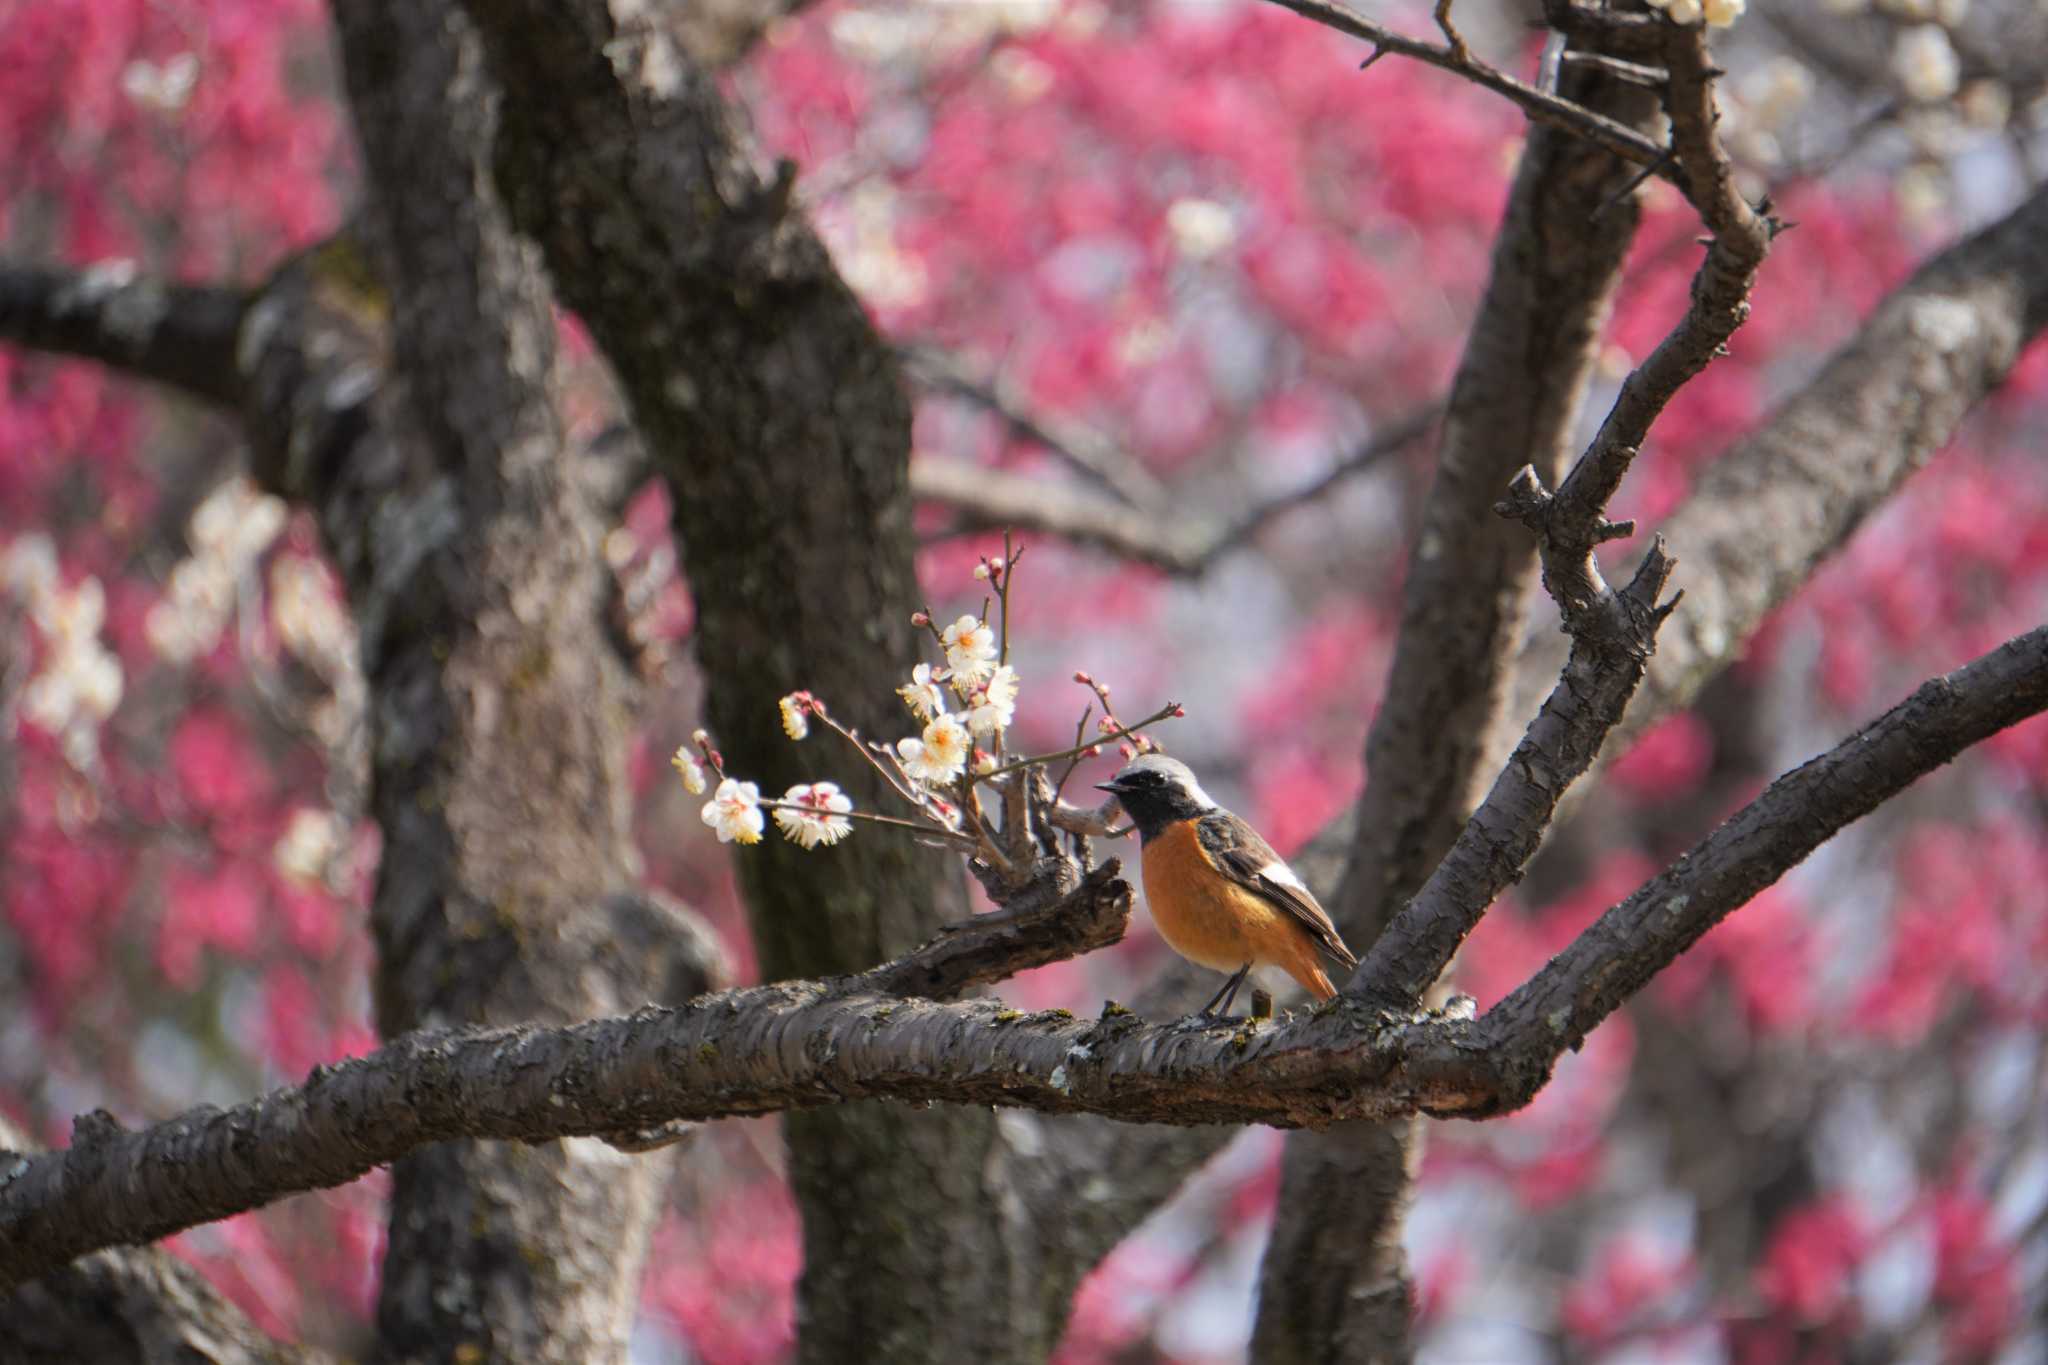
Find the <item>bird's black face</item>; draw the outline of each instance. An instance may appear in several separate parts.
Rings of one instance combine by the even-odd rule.
[[[1182,764],[1150,756],[1134,761],[1110,781],[1096,786],[1115,795],[1145,840],[1176,820],[1190,818],[1214,808]]]

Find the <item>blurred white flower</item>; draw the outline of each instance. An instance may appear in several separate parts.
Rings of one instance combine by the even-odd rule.
[[[694,796],[703,794],[707,786],[704,768],[687,746],[678,748],[670,761],[677,771],[687,792]]]
[[[331,812],[303,807],[295,811],[285,831],[273,848],[273,864],[284,877],[303,885],[314,885],[323,881],[328,867],[341,846],[344,830],[343,822]]]
[[[1731,27],[1746,10],[1746,0],[1703,0],[1702,7],[1703,15],[1708,26],[1718,28]]]
[[[196,83],[199,71],[198,59],[192,52],[181,52],[160,64],[144,60],[131,61],[123,70],[120,83],[123,93],[135,103],[165,114],[176,113],[187,103]]]
[[[0,579],[12,595],[23,602],[33,602],[56,590],[59,579],[59,563],[53,539],[45,532],[31,532],[19,536],[9,544],[4,556],[0,556]]]
[[[197,554],[217,554],[237,566],[261,553],[284,528],[288,516],[284,502],[259,490],[244,476],[237,475],[223,481],[194,510],[189,525],[189,537]]]
[[[1960,63],[1945,30],[1928,23],[1906,30],[1896,39],[1892,60],[1892,69],[1905,93],[1912,99],[1928,103],[1944,99],[1957,91],[1960,74]]]
[[[1183,198],[1174,202],[1167,210],[1166,225],[1177,251],[1190,260],[1207,260],[1229,248],[1237,240],[1238,230],[1232,209],[1217,201],[1199,198]]]
[[[274,560],[269,573],[270,613],[282,644],[294,654],[308,661],[333,661],[347,658],[353,651],[353,628],[329,577],[318,562],[304,555],[282,554]],[[208,561],[193,560],[181,569]]]
[[[33,604],[33,612],[38,628],[57,648],[64,648],[75,642],[94,639],[102,628],[105,617],[105,592],[97,577],[87,577],[68,591],[52,588],[40,595]]]
[[[793,741],[802,741],[809,733],[807,712],[801,692],[784,695],[778,702],[781,723],[787,737]]]

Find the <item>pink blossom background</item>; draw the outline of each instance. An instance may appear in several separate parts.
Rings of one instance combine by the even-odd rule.
[[[1302,484],[1446,388],[1481,284],[1522,125],[1510,108],[1439,73],[1387,60],[1361,77],[1356,47],[1269,5],[1067,2],[1039,6],[820,6],[778,27],[728,80],[769,149],[798,159],[806,203],[891,337],[946,349],[1042,415],[1093,429],[1140,462],[1193,524]],[[1866,1332],[1924,1327],[1939,1359],[2040,1350],[2048,1160],[2039,1034],[2048,1002],[2048,724],[1999,736],[1851,831],[1717,930],[1570,1059],[1537,1102],[1505,1122],[1432,1128],[1410,1233],[1425,1359],[1835,1360]],[[124,686],[85,766],[6,695],[0,767],[0,1107],[54,1144],[95,1105],[137,1122],[239,1098],[370,1047],[364,908],[378,846],[319,708],[337,688],[296,653],[265,567],[320,551],[303,512],[241,570],[229,624],[189,662],[163,657],[148,624],[188,546],[187,517],[240,456],[228,422],[99,369],[0,349],[0,552],[47,535],[64,590],[96,579]],[[1525,885],[1489,917],[1461,960],[1458,983],[1487,1005],[1777,772],[1819,751],[1919,682],[2040,621],[2048,598],[2048,470],[2040,461],[2048,351],[2036,346],[2003,392],[1761,634],[1729,677],[1622,755]],[[85,264],[124,257],[165,276],[250,283],[336,227],[357,183],[322,8],[308,0],[41,0],[0,8],[0,239],[10,259]],[[1036,539],[1016,589],[1021,739],[1062,746],[1086,695],[1064,679],[1086,666],[1133,712],[1178,697],[1192,714],[1162,736],[1285,852],[1298,847],[1361,790],[1363,741],[1392,647],[1406,539],[1431,475],[1424,447],[1339,486],[1191,581]],[[1645,529],[1610,552],[1624,562],[1718,456],[1804,378],[1919,258],[1970,224],[1902,213],[1883,165],[1777,185],[1787,219],[1737,347],[1675,402],[1616,503]],[[773,1122],[730,1122],[695,1147],[650,1261],[640,1338],[650,1358],[774,1362],[789,1352],[800,1238]],[[1242,1360],[1258,1258],[1278,1197],[1279,1136],[1248,1131],[1095,1271],[1080,1294],[1061,1361]],[[272,1331],[343,1344],[364,1330],[381,1252],[382,1177],[183,1234],[172,1243]],[[698,721],[686,586],[674,576],[664,493],[650,488],[631,508],[618,561],[658,583],[645,629],[675,652],[633,766],[648,875],[710,915],[752,973],[730,862],[662,761]],[[1596,409],[1683,307],[1698,221],[1654,185],[1593,398]],[[932,394],[918,408],[918,455],[1073,478],[1056,459],[969,401]],[[1119,947],[1010,982],[999,993],[1026,1008],[1127,997],[1166,953],[1145,924]],[[978,606],[969,568],[997,544],[926,508],[922,571],[942,617]],[[21,595],[0,598],[0,630],[28,673],[51,666],[51,644]],[[1741,1151],[1732,1186],[1685,1173],[1683,1132],[1697,1125]],[[334,822],[315,876],[279,855],[302,811]],[[1692,1072],[1674,1096],[1644,1082],[1669,1071],[1675,1039]],[[582,388],[575,421],[606,419]]]

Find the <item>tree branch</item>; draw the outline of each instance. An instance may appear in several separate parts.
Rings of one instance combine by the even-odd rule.
[[[1095,432],[1079,427],[1058,423],[1032,413],[997,380],[981,380],[969,372],[957,359],[936,347],[900,346],[897,352],[913,377],[935,390],[968,400],[992,412],[1017,435],[1046,449],[1128,508],[1160,508],[1166,500],[1165,489],[1142,463]]]
[[[1508,98],[1533,122],[1554,126],[1581,137],[1620,158],[1669,177],[1665,149],[1636,130],[1601,113],[1525,83],[1473,57],[1461,42],[1440,46],[1402,35],[1362,16],[1337,0],[1270,0],[1276,4],[1323,25],[1373,44],[1375,50],[1367,65],[1387,54],[1399,55],[1449,71]]]
[[[132,261],[108,261],[81,271],[0,264],[0,338],[31,348],[94,360],[210,401],[232,405],[239,401],[241,389],[234,348],[247,297],[240,289],[167,284],[138,276]]]
[[[1094,1022],[1056,1011],[1024,1016],[991,999],[949,1004],[884,995],[863,978],[785,983],[703,996],[685,1006],[561,1027],[421,1032],[228,1111],[206,1107],[133,1133],[101,1110],[79,1117],[70,1149],[41,1155],[0,1154],[0,1286],[11,1286],[103,1246],[151,1239],[297,1191],[339,1184],[423,1145],[462,1137],[537,1142],[871,1098],[1091,1113],[1139,1123],[1264,1123],[1288,1127],[1414,1114],[1486,1118],[1524,1104],[1543,1086],[1557,1057],[1711,927],[1841,829],[1980,739],[2048,708],[2048,626],[1924,686],[1832,751],[1783,777],[1691,852],[1612,910],[1531,980],[1475,1023],[1462,1013],[1387,1013],[1351,999],[1269,1024],[1199,1028],[1145,1023],[1112,1002]],[[1124,883],[1098,875],[1074,895],[1128,902]]]
[[[35,1279],[0,1293],[0,1359],[24,1365],[80,1361],[101,1365],[163,1365],[167,1362],[202,1362],[206,1365],[327,1365],[333,1358],[311,1347],[272,1340],[210,1284],[200,1271],[160,1247],[108,1249],[53,1268]],[[33,1146],[19,1128],[0,1116],[0,1148],[22,1153]]]
[[[2009,641],[1953,673],[1931,679],[1900,703],[1822,755],[1783,776],[1686,854],[1613,908],[1482,1020],[1489,1039],[1509,1040],[1516,1091],[1541,1082],[1551,1063],[1713,927],[1840,831],[1982,739],[2048,709],[2048,626]]]
[[[1337,484],[1378,464],[1381,460],[1431,433],[1442,416],[1443,406],[1435,404],[1398,420],[1341,458],[1331,469],[1301,488],[1261,501],[1225,524],[1192,511],[1163,504],[1123,505],[1044,478],[942,458],[920,457],[911,466],[911,490],[921,499],[941,503],[959,514],[958,530],[1008,528],[1052,534],[1076,543],[1092,545],[1179,576],[1197,576],[1290,510],[1312,503]]]

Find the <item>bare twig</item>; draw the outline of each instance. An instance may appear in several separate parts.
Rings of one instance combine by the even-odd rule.
[[[1156,508],[1164,503],[1164,489],[1141,463],[1091,431],[1057,422],[1031,412],[997,380],[980,379],[955,358],[939,348],[912,345],[899,348],[899,355],[910,372],[931,388],[977,403],[998,417],[1018,435],[1045,448],[1128,508]]]
[[[1283,514],[1317,500],[1339,483],[1376,466],[1382,460],[1428,435],[1442,416],[1442,405],[1436,402],[1381,428],[1308,485],[1262,500],[1227,524],[1217,525],[1196,510],[1172,507],[1131,508],[1072,487],[1033,476],[926,455],[912,463],[912,489],[920,498],[944,504],[960,515],[960,529],[1001,527],[1040,531],[1082,544],[1089,544],[1176,575],[1199,576],[1225,554],[1241,547]]]
[[[1571,131],[1621,158],[1646,167],[1655,164],[1664,149],[1639,132],[1601,114],[1519,80],[1475,58],[1448,25],[1448,1],[1441,0],[1435,13],[1450,42],[1439,46],[1395,32],[1363,16],[1336,0],[1271,0],[1281,6],[1324,25],[1373,44],[1375,49],[1367,64],[1390,52],[1450,71],[1517,103],[1529,119]]]

